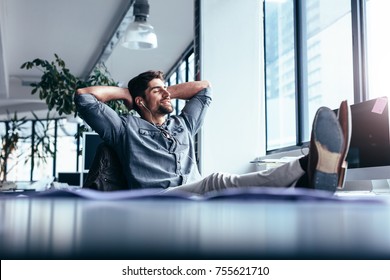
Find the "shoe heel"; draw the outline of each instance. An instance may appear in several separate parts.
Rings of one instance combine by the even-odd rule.
[[[337,189],[343,189],[345,184],[345,179],[348,166],[348,162],[346,161],[344,161],[340,169],[338,183]]]
[[[328,191],[333,193],[335,192],[337,188],[338,180],[337,173],[325,173],[317,170],[314,176],[314,188],[317,190],[323,190]]]

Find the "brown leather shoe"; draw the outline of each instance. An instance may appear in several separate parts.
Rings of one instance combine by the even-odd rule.
[[[341,129],[342,129],[344,140],[344,146],[341,153],[342,155],[342,163],[340,167],[339,173],[338,188],[341,189],[344,187],[345,179],[346,174],[348,166],[348,162],[346,161],[346,157],[348,153],[350,145],[352,129],[351,121],[351,112],[347,100],[345,100],[341,102],[341,103],[337,113],[337,117],[339,121]]]
[[[333,193],[337,188],[339,180],[339,173],[341,169],[341,165],[344,160],[343,154],[342,154],[344,147],[344,137],[338,120],[335,113],[327,107],[322,107],[318,109],[313,122],[310,144],[309,156],[307,172],[309,184],[309,187],[320,190],[325,190]]]

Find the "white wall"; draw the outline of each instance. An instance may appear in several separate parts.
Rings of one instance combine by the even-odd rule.
[[[201,0],[201,78],[209,80],[213,86],[214,97],[201,134],[202,140],[201,155],[202,159],[201,170],[203,175],[207,175],[213,172],[226,172],[239,174],[254,170],[255,166],[249,163],[254,158],[265,154],[265,132],[263,86],[264,82],[262,50],[263,46],[262,31],[262,0]]]

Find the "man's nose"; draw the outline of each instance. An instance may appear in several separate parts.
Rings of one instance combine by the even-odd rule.
[[[164,98],[169,97],[170,97],[170,92],[166,89],[168,88],[162,88],[162,95]]]

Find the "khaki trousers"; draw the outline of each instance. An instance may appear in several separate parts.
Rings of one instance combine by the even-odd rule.
[[[297,181],[304,173],[300,165],[299,160],[294,160],[278,167],[272,169],[239,175],[223,173],[214,173],[206,177],[199,181],[179,186],[166,189],[165,192],[180,191],[184,191],[199,194],[204,194],[211,191],[217,191],[230,188],[249,187],[293,187]]]

